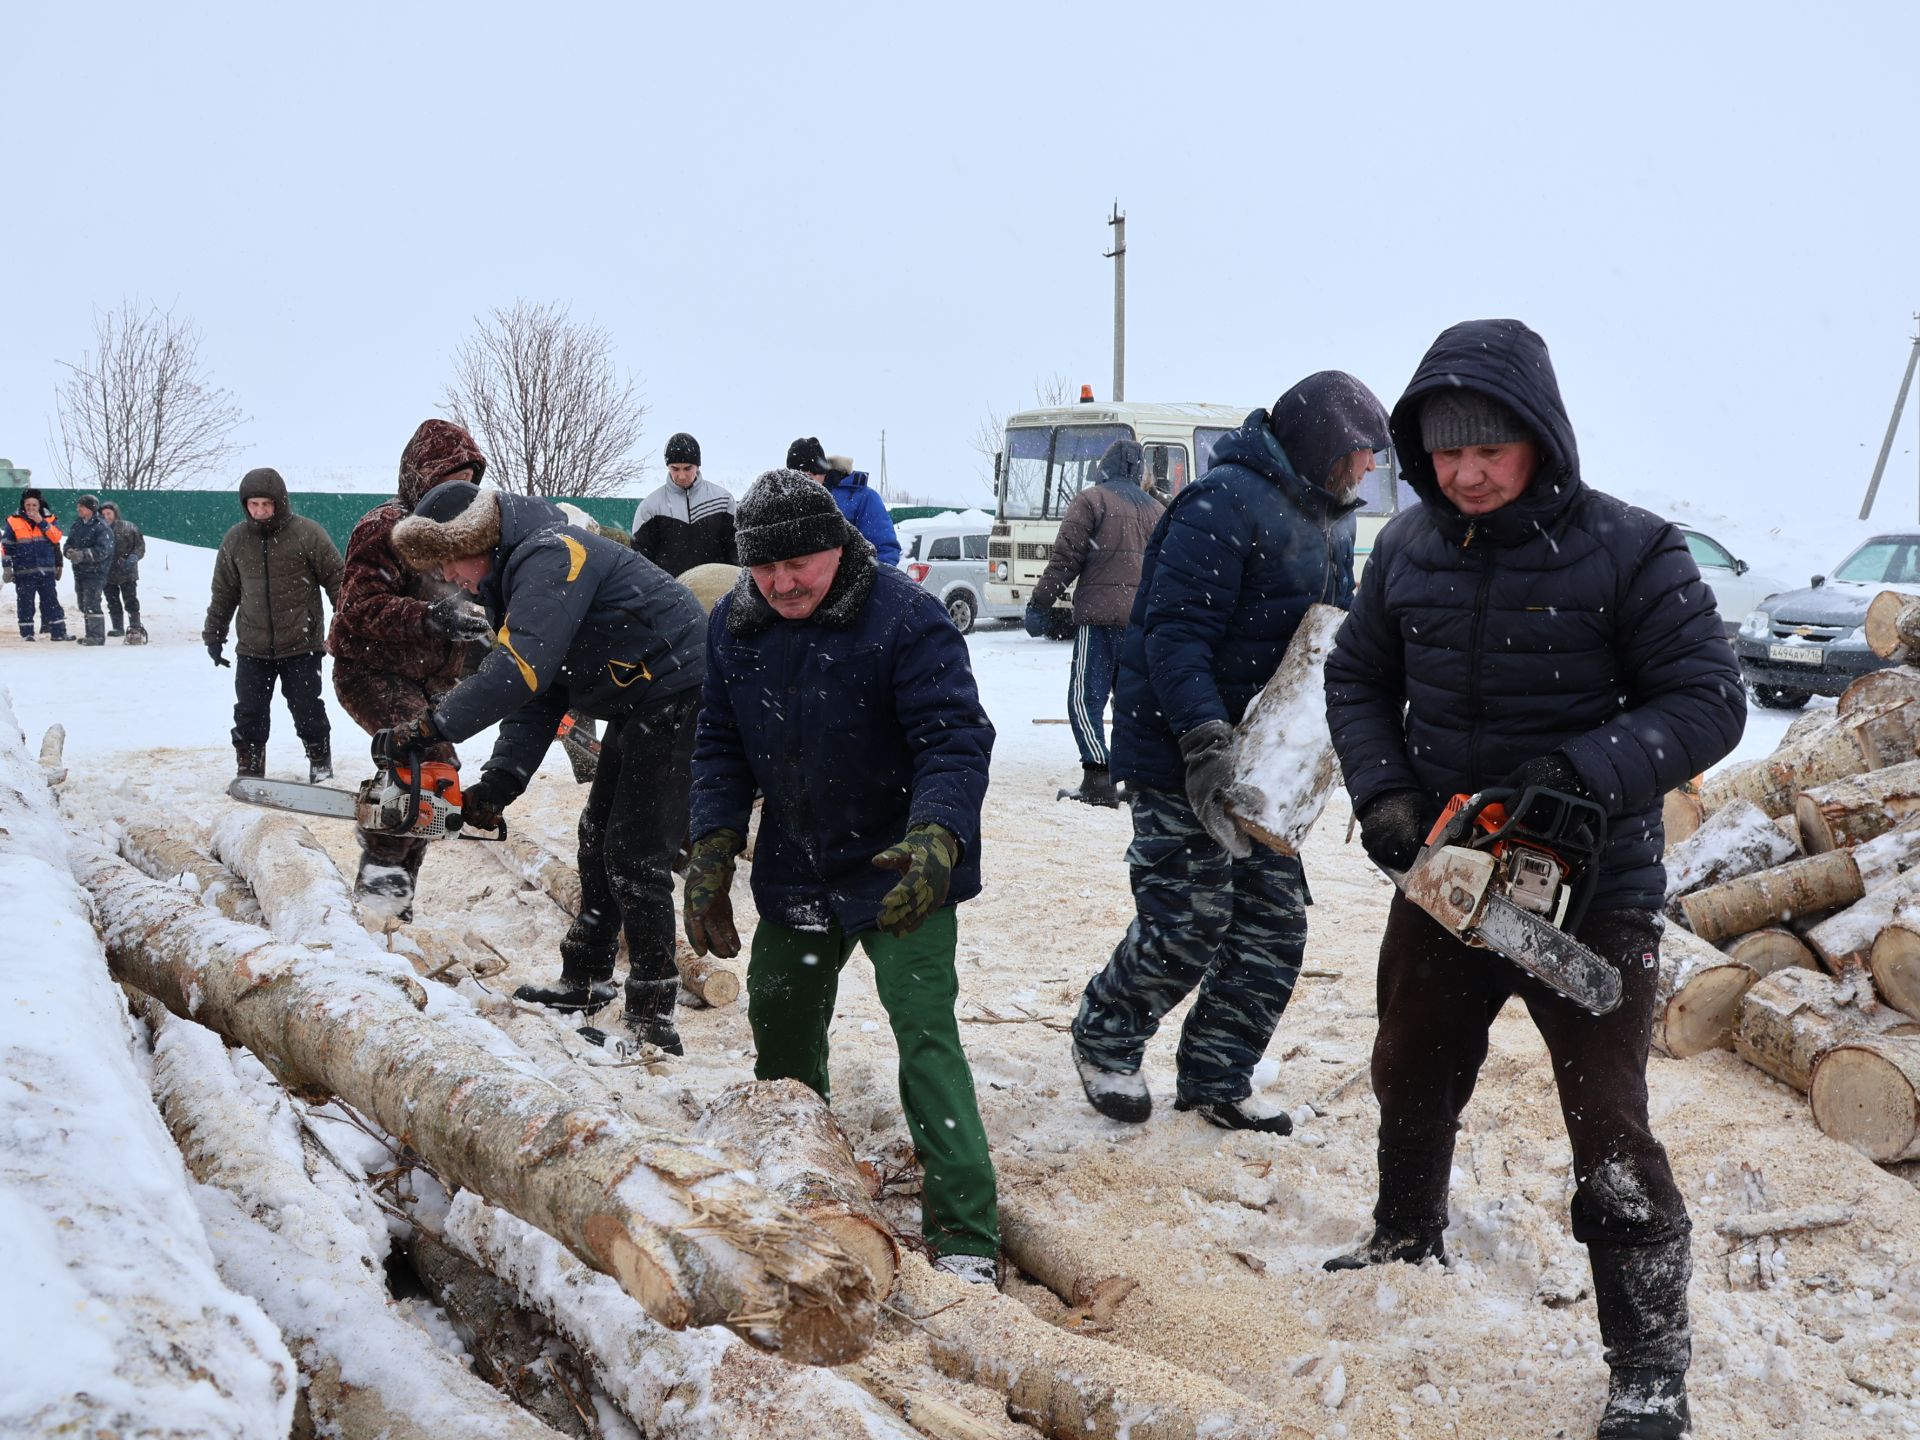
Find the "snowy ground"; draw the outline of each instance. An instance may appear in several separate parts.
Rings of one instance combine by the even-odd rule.
[[[1093,1266],[1139,1279],[1107,1338],[1209,1373],[1326,1437],[1589,1435],[1606,1387],[1582,1253],[1568,1235],[1569,1157],[1542,1045],[1517,1006],[1502,1016],[1459,1149],[1449,1243],[1456,1265],[1342,1276],[1323,1274],[1318,1261],[1364,1234],[1372,1195],[1375,1110],[1368,1089],[1373,959],[1389,887],[1344,840],[1348,815],[1338,797],[1306,848],[1314,905],[1306,975],[1257,1080],[1303,1122],[1291,1139],[1228,1136],[1168,1107],[1137,1129],[1099,1120],[1081,1100],[1059,1026],[1127,923],[1126,817],[1054,801],[1078,769],[1064,717],[1067,649],[1000,628],[972,637],[976,674],[1000,735],[986,817],[986,893],[961,915],[962,1016],[1005,1193],[1068,1225]],[[1694,1402],[1700,1435],[1882,1436],[1920,1433],[1920,1192],[1818,1134],[1799,1098],[1725,1053],[1651,1067],[1654,1115],[1696,1219]],[[139,808],[209,825],[229,807],[231,676],[211,666],[197,640],[212,553],[154,543],[142,577],[153,644],[143,649],[26,645],[0,629],[0,676],[31,739],[54,721],[68,726],[69,806],[81,815]],[[448,841],[426,863],[418,926],[456,945],[478,933],[513,959],[497,988],[556,972],[560,912],[505,874],[488,846]],[[903,1144],[891,1039],[864,964],[849,965],[834,1028],[834,1104],[863,1155],[880,1156]],[[1713,1222],[1739,1207],[1742,1165],[1762,1168],[1775,1207],[1838,1199],[1858,1207],[1854,1224],[1785,1242],[1786,1286],[1766,1293],[1734,1288]],[[700,1100],[751,1071],[744,1008],[680,1012],[690,1054],[633,1080]],[[556,753],[511,818],[565,854],[581,796]],[[269,773],[299,775],[300,749],[277,702]],[[368,769],[359,735],[335,711],[342,785]],[[1157,1097],[1172,1098],[1172,1028],[1151,1047],[1146,1072]],[[1756,711],[1741,753],[1765,753],[1790,718]],[[352,859],[347,827],[312,826],[343,865]],[[1044,1290],[1012,1287],[1045,1315],[1062,1308]]]

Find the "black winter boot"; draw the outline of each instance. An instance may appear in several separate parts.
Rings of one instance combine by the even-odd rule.
[[[265,742],[236,742],[235,746],[237,767],[236,771],[237,777],[250,778],[264,778],[265,750]]]
[[[1611,1370],[1607,1405],[1597,1432],[1597,1440],[1679,1440],[1690,1432],[1690,1414],[1685,1389],[1685,1372],[1643,1368]]]
[[[618,997],[619,991],[610,981],[594,981],[574,980],[563,977],[557,984],[544,986],[522,985],[514,991],[514,999],[547,1007],[563,1013],[587,1012],[600,1009],[611,1003]]]
[[[118,638],[124,636],[126,632],[124,626],[116,624],[108,629],[107,633],[110,638]]]
[[[1069,799],[1100,808],[1118,808],[1120,797],[1110,776],[1109,768],[1103,766],[1083,766],[1083,778],[1078,790],[1058,790],[1056,799]]]
[[[1334,1257],[1323,1263],[1323,1269],[1330,1272],[1360,1269],[1379,1264],[1400,1262],[1418,1264],[1431,1257],[1447,1264],[1442,1230],[1407,1233],[1399,1233],[1377,1226],[1371,1238],[1357,1249]]]
[[[104,616],[88,614],[84,617],[84,637],[79,643],[86,647],[104,646],[106,642],[106,628]]]
[[[1088,1101],[1098,1113],[1118,1121],[1137,1124],[1146,1121],[1152,1113],[1152,1099],[1144,1078],[1139,1072],[1118,1072],[1102,1069],[1083,1053],[1077,1043],[1072,1046],[1073,1061]]]
[[[635,981],[630,974],[626,984],[622,1023],[637,1040],[654,1045],[669,1054],[681,1055],[685,1052],[674,1021],[675,994],[679,986],[677,977],[652,981]]]
[[[1176,1098],[1175,1111],[1194,1111],[1210,1124],[1223,1129],[1250,1131],[1283,1136],[1291,1133],[1293,1128],[1291,1117],[1285,1110],[1273,1110],[1263,1103],[1249,1098],[1232,1101],[1211,1101]]]
[[[306,744],[305,749],[309,764],[309,783],[319,783],[332,779],[334,774],[330,752],[330,740],[324,739]]]

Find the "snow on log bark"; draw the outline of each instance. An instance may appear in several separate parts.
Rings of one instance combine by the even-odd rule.
[[[1282,854],[1294,856],[1322,812],[1338,774],[1326,714],[1323,668],[1345,610],[1315,603],[1302,617],[1276,670],[1236,727],[1231,772],[1236,791],[1232,816],[1246,834]]]
[[[1799,847],[1782,832],[1758,805],[1746,800],[1736,800],[1715,811],[1689,838],[1670,848],[1666,861],[1668,901],[1706,886],[1718,884],[1784,863],[1799,853]]]
[[[1734,1049],[1743,1059],[1803,1093],[1810,1086],[1813,1067],[1823,1054],[1840,1044],[1887,1034],[1920,1033],[1920,1026],[1886,1007],[1861,1008],[1856,1002],[1858,983],[1840,981],[1818,971],[1787,968],[1752,985],[1743,1000],[1734,1035]]]
[[[1896,911],[1890,922],[1875,939],[1868,960],[1868,967],[1877,992],[1885,1003],[1911,1017],[1920,1019],[1920,906],[1908,906]]]
[[[55,723],[44,734],[38,751],[38,761],[43,777],[50,786],[57,786],[65,782],[68,773],[64,761],[64,744],[66,736],[65,726]]]
[[[1312,1432],[1279,1422],[1271,1411],[1220,1382],[1148,1354],[1082,1337],[1046,1323],[1016,1300],[937,1272],[916,1256],[906,1256],[900,1272],[900,1298],[931,1342],[935,1366],[946,1374],[993,1388],[1008,1397],[1008,1414],[1055,1440],[1282,1440],[1309,1440]]]
[[[1851,852],[1843,850],[1795,861],[1686,895],[1678,901],[1690,930],[1711,944],[1790,918],[1850,904],[1866,892]]]
[[[1920,657],[1920,598],[1895,591],[1882,591],[1868,605],[1864,623],[1864,637],[1869,648],[1882,659],[1910,662]]]
[[[1836,717],[1845,719],[1859,712],[1905,701],[1920,701],[1920,672],[1908,664],[1868,672],[1851,683],[1838,699],[1836,706]]]
[[[806,1361],[837,1363],[865,1351],[876,1313],[865,1272],[815,1229],[746,1181],[735,1157],[636,1125],[612,1107],[578,1106],[523,1059],[516,1066],[417,1011],[426,997],[404,960],[382,970],[325,952],[276,942],[260,930],[221,919],[104,853],[76,854],[75,871],[96,899],[116,977],[253,1050],[285,1083],[333,1092],[414,1150],[449,1182],[476,1191],[556,1237],[586,1262],[611,1274],[662,1323],[674,1327],[724,1323],[755,1343]]]
[[[1897,908],[1920,897],[1920,870],[1910,870],[1887,883],[1868,891],[1860,900],[1811,928],[1805,937],[1828,972],[1836,976],[1865,967],[1878,934],[1889,924]]]
[[[1841,1044],[1823,1054],[1814,1067],[1809,1097],[1816,1123],[1827,1136],[1845,1142],[1880,1164],[1920,1158],[1920,1040],[1903,1037],[1885,1037]]]
[[[454,1197],[445,1217],[444,1241],[500,1278],[543,1313],[590,1362],[604,1386],[652,1440],[711,1440],[721,1436],[757,1440],[913,1440],[913,1432],[863,1390],[827,1370],[795,1365],[740,1344],[722,1330],[707,1328],[676,1332],[656,1324],[616,1283],[582,1265],[549,1237],[466,1191]]]
[[[1783,744],[1771,756],[1724,770],[1707,779],[1702,790],[1702,801],[1709,814],[1738,799],[1750,799],[1770,816],[1789,814],[1799,791],[1906,760],[1913,754],[1914,706],[1903,703],[1856,714],[1793,744]]]
[[[1674,1059],[1689,1058],[1710,1049],[1731,1047],[1733,1026],[1743,995],[1759,977],[1756,973],[1677,925],[1665,926],[1659,947],[1653,1031],[1653,1042]]]
[[[181,826],[162,827],[133,822],[122,824],[119,852],[145,874],[198,895],[203,902],[231,919],[247,924],[264,925],[264,917],[250,888],[229,869],[211,856],[198,834],[183,833]]]
[[[66,871],[70,841],[4,692],[0,690],[0,937],[0,1188],[0,1227],[7,1241],[8,1339],[0,1359],[0,1435],[189,1435],[249,1439],[286,1434],[292,1420],[298,1374],[281,1336],[255,1301],[230,1290],[220,1278],[180,1160],[136,1064],[125,998],[109,976],[83,893]]]
[[[1817,854],[1864,841],[1884,833],[1920,813],[1920,760],[1911,761],[1808,789],[1799,795],[1793,808],[1807,853]]]
[[[222,1274],[230,1284],[260,1301],[299,1356],[311,1415],[329,1433],[361,1440],[429,1440],[450,1434],[482,1440],[555,1440],[556,1433],[482,1381],[394,1309],[385,1287],[384,1254],[307,1171],[290,1109],[268,1082],[250,1088],[237,1073],[219,1036],[192,1023],[169,1017],[159,1028],[154,1051],[154,1086],[164,1115],[193,1176],[203,1184],[197,1197]]]
[[[1731,958],[1753,970],[1757,976],[1763,977],[1783,968],[1819,968],[1815,956],[1810,946],[1799,936],[1785,927],[1769,926],[1732,939],[1720,948]]]
[[[900,1258],[893,1231],[875,1206],[848,1139],[824,1100],[801,1080],[785,1079],[774,1081],[744,1081],[731,1086],[708,1105],[695,1132],[699,1138],[730,1147],[745,1156],[759,1183],[808,1221],[820,1227],[869,1272],[876,1297],[890,1294]]]

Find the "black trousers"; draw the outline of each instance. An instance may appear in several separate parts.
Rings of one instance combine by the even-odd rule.
[[[321,692],[321,654],[314,653],[275,660],[239,655],[235,662],[235,698],[233,744],[265,744],[270,734],[270,703],[277,678],[300,740],[309,746],[330,740],[330,725]]]
[[[105,603],[114,629],[124,629],[124,621],[129,620],[137,628],[140,623],[140,607],[137,590],[137,576],[120,580],[110,580],[105,587]]]
[[[578,827],[582,909],[562,943],[563,977],[573,982],[610,980],[623,929],[629,954],[625,1009],[630,1015],[663,1020],[671,1015],[677,981],[674,957],[676,938],[672,861],[685,837],[689,811],[691,762],[699,697],[688,695],[610,722],[603,737],[600,759]]]

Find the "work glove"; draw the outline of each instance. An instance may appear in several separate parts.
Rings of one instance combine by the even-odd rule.
[[[1538,786],[1585,798],[1591,798],[1578,773],[1562,752],[1554,751],[1524,763],[1499,782],[1499,787],[1513,790],[1516,796],[1530,786]]]
[[[1233,727],[1223,720],[1208,721],[1183,735],[1178,743],[1186,766],[1185,783],[1186,796],[1205,833],[1235,858],[1245,858],[1251,854],[1251,842],[1235,823],[1230,812],[1233,803],[1251,800],[1244,787],[1231,784]]]
[[[207,651],[214,664],[220,667],[230,667],[230,663],[224,656],[224,641],[210,641],[205,642]]]
[[[730,891],[735,869],[735,860],[744,848],[744,839],[738,832],[720,828],[697,839],[692,846],[686,871],[684,898],[684,926],[688,942],[697,955],[713,954],[723,959],[738,955],[741,943],[734,920]]]
[[[1384,792],[1366,804],[1358,813],[1362,848],[1370,859],[1383,869],[1404,873],[1418,857],[1424,845],[1427,827],[1423,822],[1429,806],[1425,796],[1417,790],[1402,789]]]
[[[0,585],[10,585],[14,583],[14,574],[12,566],[8,563],[0,566]]]
[[[426,619],[427,628],[437,635],[457,643],[468,643],[488,639],[493,633],[493,628],[483,612],[458,593],[450,593],[429,604]]]
[[[525,784],[509,770],[499,767],[485,769],[480,780],[473,786],[464,790],[462,797],[462,825],[489,831],[498,831],[502,826],[504,809],[524,793]]]
[[[945,905],[951,884],[952,869],[959,856],[959,841],[946,827],[930,823],[911,827],[900,842],[872,858],[874,867],[900,872],[903,878],[883,896],[876,920],[877,927],[900,939],[916,930],[936,911]]]
[[[1030,605],[1023,613],[1023,627],[1027,635],[1034,638],[1045,638],[1048,632],[1049,620],[1048,611]]]

